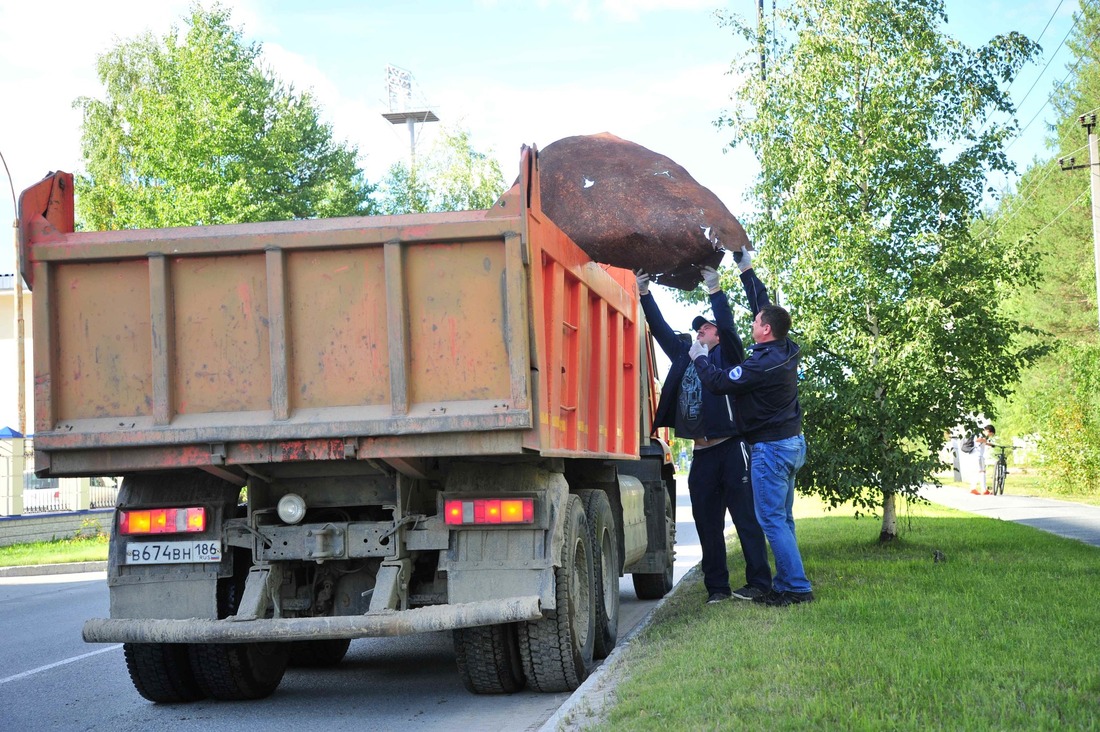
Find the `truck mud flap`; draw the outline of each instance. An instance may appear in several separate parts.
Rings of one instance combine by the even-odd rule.
[[[350,638],[385,637],[541,619],[542,613],[537,595],[503,600],[494,600],[448,605],[440,605],[402,611],[387,611],[356,616],[267,619],[240,621],[189,619],[90,619],[83,626],[83,637],[86,642],[101,643],[228,643],[315,640]]]

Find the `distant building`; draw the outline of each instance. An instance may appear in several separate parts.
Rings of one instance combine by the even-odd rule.
[[[15,313],[15,274],[0,274],[0,428],[7,427],[18,429],[17,351]],[[33,433],[33,388],[31,291],[24,285],[23,290],[23,308],[24,334],[26,434]]]

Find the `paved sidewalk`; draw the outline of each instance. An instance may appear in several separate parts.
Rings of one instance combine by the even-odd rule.
[[[107,561],[90,561],[85,562],[37,565],[27,565],[8,567],[0,567],[0,578],[11,577],[36,576],[103,571],[107,571]]]
[[[972,495],[968,489],[949,486],[936,487],[924,486],[920,492],[921,496],[935,503],[974,514],[1023,524],[1064,537],[1078,540],[1094,546],[1100,546],[1100,507],[1052,499],[1008,495]]]

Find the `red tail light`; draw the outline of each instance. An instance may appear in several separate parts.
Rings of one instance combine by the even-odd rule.
[[[445,505],[445,522],[449,525],[519,524],[530,524],[534,522],[534,498],[517,498],[515,499],[496,499],[446,500]]]
[[[119,530],[122,535],[139,535],[185,533],[197,533],[205,531],[206,527],[205,507],[187,507],[185,508],[167,508],[140,510],[120,510],[120,519]]]

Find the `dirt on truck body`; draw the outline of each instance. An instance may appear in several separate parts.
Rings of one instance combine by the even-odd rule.
[[[147,230],[74,233],[72,175],[56,173],[22,193],[19,216],[25,280],[34,288],[35,466],[46,476],[123,475],[109,557],[110,616],[85,623],[87,642],[121,642],[136,691],[155,702],[261,698],[276,690],[287,664],[322,666],[340,662],[351,639],[451,629],[462,679],[474,693],[574,690],[617,642],[618,578],[630,573],[640,598],[660,598],[672,587],[675,495],[669,449],[649,431],[655,397],[652,351],[631,272],[595,263],[542,213],[536,150],[524,148],[519,181],[489,210]]]

